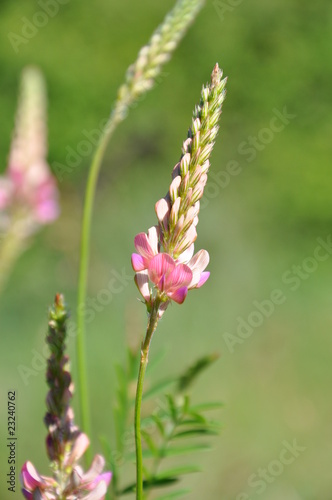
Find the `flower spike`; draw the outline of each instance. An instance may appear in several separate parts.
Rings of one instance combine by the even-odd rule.
[[[165,197],[156,202],[155,209],[158,221],[158,226],[149,229],[148,234],[140,233],[135,237],[135,246],[138,253],[132,254],[132,266],[136,273],[135,280],[150,312],[154,303],[158,304],[160,318],[168,304],[172,300],[180,304],[185,300],[188,290],[201,287],[211,275],[205,270],[209,262],[209,253],[205,250],[201,250],[194,255],[194,243],[197,237],[197,227],[200,203],[207,180],[210,166],[210,157],[218,131],[218,123],[222,110],[222,105],[225,98],[225,91],[226,79],[222,79],[222,72],[216,63],[211,76],[211,83],[202,87],[200,103],[195,107],[191,126],[182,148],[182,156],[173,169],[172,180],[169,190]],[[149,289],[149,280],[154,286],[154,290]]]
[[[69,368],[69,358],[65,355],[66,325],[68,315],[62,295],[56,294],[54,305],[49,311],[49,330],[47,341],[51,353],[47,363],[47,383],[50,389],[46,398],[47,410],[44,421],[48,431],[46,439],[46,447],[49,458],[52,462],[53,478],[40,475],[30,461],[25,462],[21,471],[22,492],[25,498],[29,500],[39,499],[44,500],[66,499],[97,500],[103,500],[112,476],[110,472],[103,472],[105,461],[101,455],[96,455],[89,470],[85,474],[78,464],[79,459],[83,456],[90,443],[88,436],[81,432],[74,422],[74,413],[70,405],[74,389]]]

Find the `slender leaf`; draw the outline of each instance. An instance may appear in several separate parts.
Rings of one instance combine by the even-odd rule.
[[[189,493],[190,493],[190,489],[186,488],[185,489],[177,490],[164,495],[158,497],[157,500],[172,500],[177,499]]]
[[[169,393],[166,397],[167,399],[170,412],[173,422],[177,422],[178,418],[178,410],[174,399],[171,394],[170,396]]]
[[[203,357],[199,359],[192,365],[179,377],[178,382],[177,390],[180,392],[187,390],[192,384],[199,374],[207,368],[220,357],[218,354],[212,354]]]
[[[144,392],[143,397],[142,399],[145,400],[149,398],[153,397],[157,394],[163,391],[175,383],[175,381],[174,377],[166,379],[165,379],[157,383],[150,388],[146,391]]]
[[[173,438],[177,439],[179,438],[183,438],[197,436],[216,435],[220,434],[218,432],[212,429],[206,428],[192,428],[194,429],[190,429],[176,433],[174,434]]]
[[[159,455],[159,451],[151,436],[146,432],[143,430],[141,430],[141,433],[146,443],[152,454],[156,457],[160,456]]]
[[[181,466],[163,471],[157,474],[157,478],[161,479],[162,478],[172,477],[176,477],[181,475],[199,472],[201,469],[196,466]]]
[[[212,402],[208,403],[205,403],[193,405],[191,408],[192,411],[197,412],[201,412],[213,410],[216,410],[224,407],[224,404],[220,402]]]
[[[174,477],[175,478],[160,478],[162,479],[155,478],[151,478],[153,479],[143,481],[143,489],[149,489],[152,487],[156,488],[161,487],[165,487],[169,486],[178,481],[178,479]],[[136,481],[119,492],[119,495],[123,495],[131,493],[135,491],[136,485]]]
[[[162,437],[165,437],[165,430],[163,422],[157,415],[153,414],[151,416],[152,421],[153,420],[157,427]]]

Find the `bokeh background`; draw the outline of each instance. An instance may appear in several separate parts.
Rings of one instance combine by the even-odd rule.
[[[184,479],[182,484],[193,488],[187,499],[327,500],[332,498],[332,412],[331,395],[332,317],[331,254],[325,251],[326,261],[314,257],[320,238],[328,243],[332,230],[331,153],[332,3],[322,0],[228,0],[208,3],[164,70],[154,90],[142,100],[116,132],[105,157],[95,206],[88,296],[94,300],[116,272],[132,276],[130,261],[134,235],[155,223],[154,202],[165,194],[203,82],[207,81],[216,60],[229,77],[228,92],[221,121],[221,128],[212,158],[212,169],[220,183],[210,178],[200,218],[197,248],[207,248],[211,257],[209,282],[198,292],[192,292],[182,307],[174,305],[166,314],[153,341],[152,355],[166,351],[155,377],[181,370],[199,355],[218,351],[222,357],[200,380],[193,395],[194,400],[221,399],[226,405],[218,415],[224,428],[212,451],[197,458],[204,472]],[[20,35],[26,19],[31,20],[41,7],[33,0],[0,1],[0,136],[1,172],[5,169],[16,105],[20,71],[26,64],[37,64],[46,76],[49,99],[49,162],[56,171],[59,164],[68,167],[68,152],[77,151],[86,131],[97,129],[109,112],[127,68],[174,2],[122,0],[70,1],[59,6],[59,12],[31,38],[14,49],[7,35],[11,32]],[[80,226],[84,190],[91,154],[81,154],[76,166],[58,176],[61,195],[61,218],[37,235],[16,266],[0,302],[1,451],[1,500],[21,497],[6,490],[6,392],[13,387],[17,392],[18,440],[17,465],[30,458],[43,472],[47,472],[43,424],[45,385],[42,359],[47,311],[56,291],[64,292],[75,322]],[[125,359],[125,342],[137,345],[146,321],[144,307],[137,301],[138,293],[131,279],[125,278],[121,292],[100,310],[87,328],[88,368],[94,433],[93,450],[100,450],[98,435],[113,436],[112,403],[116,380],[113,364]],[[258,304],[269,299],[276,288],[284,297],[262,321],[257,314]],[[295,442],[301,447],[293,462],[280,468],[276,463],[286,444]],[[261,468],[270,470],[261,492],[251,484]],[[237,331],[241,321],[258,322],[242,340]],[[75,370],[74,338],[68,343]],[[237,165],[231,176],[226,174],[231,165]],[[22,377],[22,366],[32,370]],[[287,118],[274,120],[278,113]]]

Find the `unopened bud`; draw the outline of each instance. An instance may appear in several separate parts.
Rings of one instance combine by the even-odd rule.
[[[182,177],[183,177],[187,174],[189,170],[189,166],[191,158],[191,154],[187,153],[181,158],[180,165],[180,172]]]
[[[182,179],[180,175],[177,175],[173,180],[170,186],[169,192],[172,203],[174,203],[177,198],[178,198],[179,194],[179,189],[181,182]]]
[[[199,118],[197,118],[193,120],[191,129],[192,129],[193,134],[195,134],[200,130],[201,126],[201,122],[200,122]]]
[[[181,195],[186,192],[189,186],[189,180],[190,176],[188,171],[183,178],[182,181],[180,188],[180,191]]]
[[[192,150],[193,154],[199,147],[200,143],[200,133],[199,131],[194,135],[193,140],[192,146]]]
[[[191,152],[191,146],[192,140],[191,138],[187,138],[183,143],[182,151],[183,155],[184,155]]]
[[[170,230],[175,226],[178,220],[178,216],[181,202],[181,198],[179,196],[175,201],[171,209],[170,213],[169,222]]]

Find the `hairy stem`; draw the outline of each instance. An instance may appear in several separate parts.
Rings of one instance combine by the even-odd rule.
[[[153,334],[157,326],[159,317],[158,315],[160,300],[156,299],[151,312],[144,342],[142,344],[140,365],[137,385],[135,405],[135,435],[136,457],[136,500],[143,500],[143,466],[142,451],[141,428],[141,407],[145,372],[148,362],[148,358],[150,345]]]

